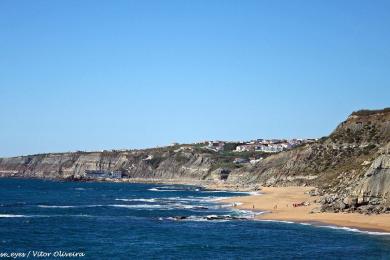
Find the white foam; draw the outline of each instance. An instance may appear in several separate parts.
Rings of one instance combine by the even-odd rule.
[[[49,205],[38,205],[38,207],[43,208],[65,208],[63,209],[68,208],[75,208],[78,206],[65,206]]]
[[[359,230],[359,229],[342,226],[323,225],[322,225],[318,226],[319,227],[329,228],[331,229],[342,230],[350,232],[362,233],[366,234],[375,235],[390,235],[390,232],[386,232],[372,231]]]
[[[252,192],[247,192],[247,194],[252,195],[262,195],[262,193],[257,191],[250,191]]]
[[[239,206],[243,204],[244,203],[238,202],[234,202],[230,204],[223,204],[226,206],[230,207]]]
[[[200,192],[207,193],[245,193],[243,192],[230,191],[220,190],[204,190]]]
[[[291,221],[275,220],[259,219],[257,219],[257,221],[266,222],[273,222],[280,223],[293,224],[297,224]]]
[[[160,198],[157,200],[167,200],[184,201],[202,202],[211,202],[220,200],[225,199],[227,198],[225,197],[218,197],[210,196],[212,197],[207,197],[201,196],[203,197],[170,197]]]
[[[111,204],[106,206],[121,208],[126,208],[137,209],[154,208],[163,208],[166,206],[162,205],[156,205],[146,204],[134,205],[118,204]]]
[[[29,217],[25,215],[21,215],[7,214],[0,214],[0,218],[16,218]]]
[[[103,207],[106,205],[38,205],[38,207],[43,208],[53,208],[53,209],[57,208],[61,209],[76,208],[86,208],[99,207]]]
[[[85,190],[89,190],[87,188],[83,188],[79,187],[80,188],[74,188],[74,190],[84,191]]]
[[[153,199],[145,199],[141,198],[139,199],[114,199],[117,201],[133,202],[156,202],[156,199],[152,198]]]
[[[150,191],[167,192],[171,192],[182,191],[184,190],[170,189],[162,189],[156,188],[147,189]]]
[[[343,226],[321,225],[317,225],[309,223],[304,223],[306,222],[300,223],[290,221],[276,220],[257,219],[257,221],[268,222],[274,222],[292,224],[298,224],[302,225],[309,226],[324,228],[334,229],[339,230],[343,230],[348,232],[352,232],[365,234],[374,235],[382,235],[380,236],[387,235],[385,236],[390,235],[390,232],[369,231],[361,230],[354,228],[347,227]]]
[[[61,217],[95,217],[93,216],[84,214],[76,215],[69,215],[65,214],[57,215],[23,215],[5,214],[0,214],[0,218],[44,218]]]
[[[215,202],[220,201],[225,199],[229,199],[231,197],[209,197],[208,201],[217,201]]]

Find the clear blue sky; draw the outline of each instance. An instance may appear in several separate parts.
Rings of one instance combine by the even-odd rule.
[[[390,105],[390,1],[288,1],[229,1],[225,0],[169,1],[101,1],[93,0],[34,1],[2,0],[0,7],[0,156],[76,150],[95,150],[117,148],[140,148],[168,144],[172,142],[191,142],[210,139],[241,140],[265,137],[320,137],[326,135],[353,111],[362,108],[382,108]]]

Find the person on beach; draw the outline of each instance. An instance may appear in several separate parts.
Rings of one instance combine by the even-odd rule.
[[[253,203],[253,209],[255,209],[255,205]]]

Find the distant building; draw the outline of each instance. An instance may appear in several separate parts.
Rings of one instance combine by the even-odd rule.
[[[235,151],[238,152],[252,151],[256,151],[255,150],[256,145],[252,144],[243,144],[245,145],[240,145],[236,147]]]
[[[224,149],[225,143],[226,142],[218,141],[209,141],[208,144],[207,148],[218,152],[218,151],[222,151]]]

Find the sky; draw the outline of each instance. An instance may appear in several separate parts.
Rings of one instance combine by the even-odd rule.
[[[0,5],[0,157],[81,150],[127,149],[161,146],[174,142],[188,143],[206,140],[248,140],[256,138],[312,138],[326,136],[353,111],[361,109],[378,109],[390,106],[390,1],[329,0],[325,1],[198,0],[124,1],[73,0],[43,1],[1,0]]]

